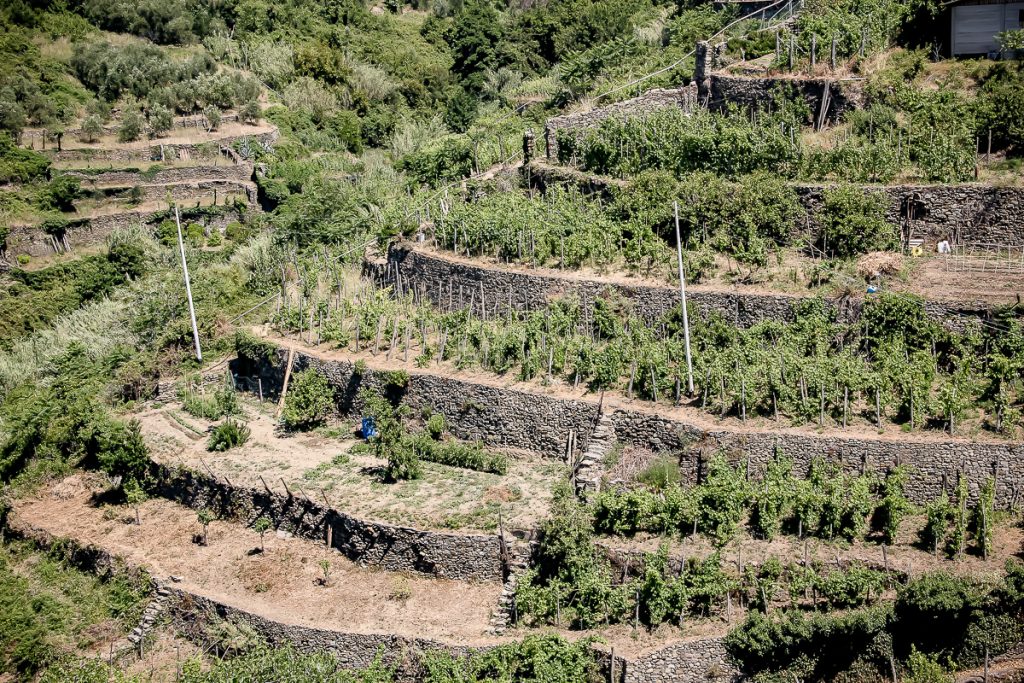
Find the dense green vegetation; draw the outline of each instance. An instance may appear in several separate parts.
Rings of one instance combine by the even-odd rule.
[[[29,542],[9,541],[0,546],[0,671],[13,676],[13,680],[30,680],[65,656],[96,645],[102,646],[105,626],[112,625],[116,638],[133,627],[141,615],[149,585],[148,577],[143,574],[130,575],[122,572],[104,580],[78,570],[67,563],[59,545],[49,552],[37,551]]]
[[[424,432],[410,434],[403,423],[403,418],[408,416],[408,408],[402,404],[395,405],[394,400],[370,389],[362,389],[359,396],[364,406],[363,413],[372,418],[377,434],[369,439],[372,451],[379,457],[387,461],[386,477],[391,480],[418,478],[420,472],[419,461],[428,461],[450,466],[498,474],[506,474],[509,463],[508,458],[505,454],[487,452],[480,443],[470,444],[451,439],[445,439],[443,415],[438,414],[432,415]]]
[[[982,666],[987,653],[1004,651],[1023,636],[1021,617],[1024,609],[1024,564],[1010,561],[1003,584],[992,586],[943,573],[925,574],[901,588],[895,601],[847,614],[825,615],[786,611],[770,616],[754,613],[726,639],[729,650],[759,680],[782,680],[796,676],[809,680],[831,680],[842,675],[859,675],[863,681],[889,676],[897,667],[909,675],[924,664],[920,656],[961,669]]]
[[[88,301],[109,295],[116,287],[142,275],[145,269],[145,258],[141,249],[127,242],[111,244],[106,255],[90,256],[37,271],[16,271],[12,274],[14,282],[0,294],[0,316],[6,323],[0,333],[0,349],[9,350],[13,343],[34,331],[50,324],[60,315],[75,310]]]

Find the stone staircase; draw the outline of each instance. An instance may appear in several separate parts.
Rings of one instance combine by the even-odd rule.
[[[128,643],[118,648],[119,654],[129,650],[141,651],[141,646],[147,634],[153,629],[166,609],[166,601],[171,594],[169,590],[156,582],[155,587],[155,597],[146,607],[138,624],[127,637]]]
[[[509,574],[504,584],[497,606],[490,619],[488,632],[497,635],[502,635],[509,628],[514,625],[514,600],[520,576],[529,568],[530,558],[535,544],[532,542],[518,547],[509,547],[510,565]]]
[[[602,411],[599,416],[586,450],[577,466],[575,474],[576,490],[578,495],[585,498],[599,491],[602,477],[604,473],[604,459],[608,452],[615,446],[616,440],[614,424],[610,416]]]

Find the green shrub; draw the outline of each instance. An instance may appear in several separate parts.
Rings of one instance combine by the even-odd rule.
[[[121,142],[129,142],[137,140],[142,135],[143,124],[143,120],[140,114],[134,110],[128,110],[123,114],[120,128],[118,130],[118,140]]]
[[[395,481],[419,478],[421,471],[419,459],[411,441],[404,433],[401,418],[405,411],[403,407],[397,408],[377,392],[365,388],[360,390],[359,397],[363,404],[363,414],[373,418],[377,434],[370,441],[376,456],[387,461],[385,476],[389,481]]]
[[[251,434],[251,430],[245,425],[228,418],[225,422],[215,427],[212,432],[207,444],[207,450],[222,452],[245,444],[248,440]]]
[[[397,164],[399,168],[421,183],[435,185],[469,176],[473,169],[473,159],[471,143],[465,136],[452,136],[443,139],[421,150],[402,157]]]
[[[896,244],[897,238],[895,227],[886,219],[887,202],[883,194],[864,190],[855,186],[845,185],[825,190],[820,218],[819,246],[829,257],[848,258],[871,251],[892,249]]]
[[[404,437],[403,441],[415,454],[418,459],[461,468],[504,475],[508,471],[509,460],[505,454],[487,452],[479,443],[469,444],[456,441],[437,441],[429,434]]]
[[[127,423],[116,421],[108,423],[98,436],[99,447],[97,458],[101,468],[111,476],[121,476],[126,479],[142,480],[150,464],[149,452],[141,432],[141,424],[135,419]]]
[[[282,422],[288,430],[307,430],[325,423],[334,410],[334,393],[325,376],[315,369],[308,369],[294,374],[291,379],[282,414]]]
[[[446,429],[444,414],[436,413],[429,416],[426,423],[426,430],[430,437],[436,441],[440,441],[443,437]]]
[[[202,394],[187,390],[183,396],[183,409],[191,415],[208,420],[215,420],[225,416],[234,415],[240,412],[237,395],[234,390],[228,387],[223,387],[210,394]]]
[[[24,183],[45,177],[49,171],[51,163],[48,157],[40,153],[18,147],[10,136],[0,134],[0,183]]]
[[[236,330],[234,344],[237,357],[245,359],[252,363],[267,362],[273,364],[278,363],[277,347],[273,344],[264,340],[245,330]]]

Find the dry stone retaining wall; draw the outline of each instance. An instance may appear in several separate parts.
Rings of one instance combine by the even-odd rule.
[[[1024,188],[974,184],[951,185],[862,185],[863,191],[881,193],[886,199],[888,220],[910,239],[923,239],[932,250],[939,241],[950,240],[955,243],[996,243],[1004,245],[1024,246]],[[616,187],[626,186],[627,181],[586,174],[575,169],[533,162],[527,168],[530,184],[543,190],[550,183],[573,183],[590,193],[610,198]],[[830,186],[825,184],[791,183],[810,219],[806,225],[814,235],[820,227],[817,218],[823,204],[824,191]]]
[[[731,663],[722,638],[708,638],[698,640],[676,643],[626,663],[624,683],[705,683],[717,681],[723,683],[742,680],[741,672]]]
[[[708,89],[700,95],[702,102],[707,98],[709,108],[723,110],[733,105],[750,110],[760,109],[772,103],[778,92],[790,99],[799,98],[807,104],[814,120],[818,120],[824,93],[828,90],[828,108],[825,120],[831,123],[838,121],[847,111],[863,108],[865,100],[864,94],[855,81],[837,81],[819,78],[753,78],[719,73],[710,75]]]
[[[154,473],[162,496],[195,509],[210,508],[225,516],[237,516],[250,521],[266,515],[277,528],[283,528],[302,538],[325,543],[330,528],[332,546],[351,560],[391,571],[412,571],[450,579],[499,581],[503,579],[499,553],[499,543],[496,535],[468,535],[432,532],[359,519],[302,496],[295,490],[289,494],[236,486],[187,470],[174,470],[158,465]]]
[[[192,158],[212,158],[221,147],[231,147],[237,142],[246,141],[263,145],[270,145],[278,139],[280,133],[276,130],[248,135],[227,136],[216,138],[204,143],[188,144],[156,144],[146,147],[124,148],[91,148],[65,149],[61,151],[50,150],[46,152],[53,161],[114,161],[118,162],[141,161],[159,161],[166,159],[182,158],[186,156]]]
[[[201,181],[189,181],[170,184],[150,184],[139,186],[140,202],[155,201],[165,201],[168,196],[186,206],[201,197],[215,197],[221,203],[225,197],[244,197],[250,205],[257,205],[257,190],[254,184],[242,181],[230,180],[203,180]],[[127,187],[117,187],[115,188],[104,188],[92,191],[99,193],[106,199],[129,199],[133,188]]]
[[[637,97],[586,112],[582,112],[555,117],[548,120],[545,129],[546,154],[549,159],[558,159],[557,133],[561,130],[573,131],[581,133],[598,125],[606,119],[614,117],[624,118],[648,115],[660,110],[677,107],[690,111],[697,104],[697,88],[695,84],[674,89],[652,89]]]
[[[83,188],[88,189],[96,185],[117,186],[156,185],[175,183],[195,182],[219,180],[250,181],[253,171],[253,164],[225,162],[218,165],[209,165],[177,168],[173,167],[161,169],[155,173],[147,173],[125,170],[114,170],[97,173],[91,173],[78,170],[60,170],[61,174],[78,178]]]
[[[103,215],[71,222],[64,233],[64,239],[55,245],[55,239],[39,226],[17,225],[11,226],[3,256],[12,261],[19,255],[24,254],[33,257],[40,257],[69,249],[84,248],[102,244],[109,236],[118,230],[140,224],[145,225],[149,224],[158,216],[165,215],[165,210],[151,212],[133,211]],[[239,214],[233,209],[229,209],[217,214],[205,216],[199,219],[182,219],[186,222],[197,222],[212,229],[224,230],[228,223],[238,220]]]
[[[737,460],[747,458],[752,476],[759,478],[779,450],[794,460],[796,473],[803,476],[816,456],[838,463],[848,472],[875,471],[881,473],[900,464],[909,466],[908,497],[918,505],[938,497],[944,484],[951,488],[961,470],[968,479],[972,500],[987,477],[996,476],[996,499],[1001,506],[1018,503],[1024,490],[1024,444],[1008,442],[902,438],[863,438],[782,430],[740,431],[708,427],[640,409],[607,406],[618,440],[656,451],[678,452],[683,475],[692,483],[701,479],[710,456],[722,450]],[[456,378],[414,371],[402,397],[413,408],[429,406],[444,414],[453,434],[464,439],[478,439],[491,445],[526,449],[553,457],[564,457],[569,429],[588,436],[597,420],[597,401],[557,398],[536,393],[473,383]],[[359,385],[386,386],[384,373],[369,371],[364,378],[355,374],[352,362],[323,360],[309,353],[296,352],[294,370],[311,367],[324,373],[335,390],[339,412],[346,415],[358,410],[353,400]],[[265,361],[256,369],[239,362],[237,374],[244,375],[257,371],[263,380],[264,392],[278,391],[283,377],[285,351],[276,367]],[[575,456],[588,447],[582,438]]]
[[[166,583],[158,583],[157,591],[168,594],[165,609],[176,632],[205,648],[215,636],[217,627],[224,622],[248,627],[262,640],[273,646],[291,645],[305,653],[327,652],[336,657],[343,668],[356,669],[371,666],[379,654],[385,666],[396,666],[396,680],[407,681],[420,680],[419,655],[432,651],[463,657],[488,651],[495,646],[466,646],[391,634],[369,634],[348,632],[281,623]],[[654,681],[661,683],[695,683],[708,680],[735,680],[735,668],[730,664],[720,639],[705,639],[672,644],[633,660],[615,656],[615,683]],[[102,577],[142,571],[101,548],[54,536],[48,532],[20,521],[14,524],[5,518],[0,525],[11,536],[28,540],[45,551],[58,547],[70,565]],[[599,664],[603,679],[610,679],[611,659],[608,653],[595,649],[594,654]]]
[[[473,304],[475,313],[481,315],[481,300],[490,316],[497,306],[498,312],[507,312],[510,305],[515,310],[539,309],[556,297],[575,296],[585,305],[610,290],[631,302],[634,310],[645,322],[654,323],[679,306],[679,291],[676,287],[636,285],[492,268],[459,262],[439,255],[418,251],[407,245],[392,245],[386,262],[365,261],[364,270],[393,283],[397,267],[400,286],[416,289],[437,306],[447,308],[451,290],[451,301],[456,308]],[[790,295],[691,290],[687,294],[689,303],[705,317],[716,312],[726,320],[744,328],[765,320],[790,321],[794,316],[794,307],[809,298]],[[930,315],[957,330],[969,319],[989,317],[990,308],[983,303],[925,301],[925,308]],[[843,298],[824,301],[840,320],[849,322],[859,318],[863,301]]]

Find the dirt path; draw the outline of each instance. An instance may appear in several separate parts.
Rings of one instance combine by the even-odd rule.
[[[264,553],[252,552],[261,545],[258,533],[233,522],[215,521],[210,526],[208,547],[193,542],[193,537],[201,532],[195,511],[165,500],[149,500],[141,506],[142,526],[135,525],[132,513],[122,507],[96,507],[91,496],[103,490],[101,479],[78,473],[43,490],[38,496],[14,503],[16,518],[54,534],[101,547],[135,564],[147,566],[157,577],[179,576],[181,588],[283,623],[362,633],[389,633],[474,644],[497,642],[496,638],[484,635],[491,611],[496,604],[502,587],[497,583],[469,583],[364,569],[319,545],[272,531],[266,534]],[[330,586],[318,586],[323,558],[330,560]]]

